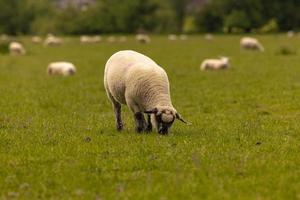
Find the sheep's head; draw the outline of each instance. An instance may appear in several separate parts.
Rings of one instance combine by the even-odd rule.
[[[224,66],[223,68],[225,68],[230,67],[229,58],[227,57],[220,57],[220,59],[222,62]]]
[[[152,123],[156,126],[158,133],[163,134],[168,134],[168,131],[169,129],[172,125],[175,120],[176,119],[177,119],[185,123],[186,123],[182,117],[180,115],[173,107],[165,106],[158,106],[153,109],[149,111],[145,111],[146,114],[153,114],[152,117]]]
[[[228,63],[229,62],[229,58],[227,57],[220,57],[220,60],[225,63]]]

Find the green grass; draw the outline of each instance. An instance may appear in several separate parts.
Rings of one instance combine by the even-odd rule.
[[[23,38],[28,54],[19,57],[0,54],[0,199],[12,198],[27,199],[174,199],[300,199],[300,59],[298,55],[285,56],[276,54],[279,47],[287,45],[296,51],[300,51],[300,38],[287,38],[282,35],[269,36],[258,36],[266,48],[266,53],[248,52],[240,49],[239,42],[240,36],[216,36],[213,41],[205,41],[202,36],[193,36],[189,40],[170,42],[163,36],[155,36],[149,45],[137,44],[132,37],[126,43],[108,43],[104,42],[94,45],[81,45],[78,38],[67,38],[67,43],[60,47],[47,48],[32,44],[28,38]],[[138,134],[134,132],[134,124],[131,112],[124,106],[123,116],[125,123],[125,130],[122,134],[115,131],[112,108],[106,96],[103,84],[103,73],[106,60],[115,52],[124,49],[132,49],[148,55],[164,67],[169,76],[173,104],[186,120],[192,122],[191,127],[176,121],[168,136],[161,136],[154,132],[150,134]],[[78,73],[72,77],[49,77],[46,73],[46,67],[49,62],[62,60],[71,61],[77,66]],[[221,56],[230,56],[232,66],[229,70],[203,72],[198,69],[203,58]]]

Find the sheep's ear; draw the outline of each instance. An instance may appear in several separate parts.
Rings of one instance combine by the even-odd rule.
[[[158,109],[156,108],[153,109],[148,111],[143,112],[146,114],[156,114],[158,111]]]
[[[176,113],[176,119],[177,119],[184,123],[188,125],[192,124],[188,122],[187,122],[183,119],[179,113]]]

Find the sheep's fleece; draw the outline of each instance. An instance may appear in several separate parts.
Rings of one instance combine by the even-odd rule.
[[[50,75],[61,75],[65,76],[74,75],[76,72],[76,66],[75,68],[74,64],[67,62],[53,62],[49,64],[47,68],[47,73]]]
[[[18,42],[11,42],[9,45],[9,49],[11,54],[14,55],[22,55],[26,54],[26,51],[22,44]]]
[[[110,57],[106,64],[104,76],[104,83],[107,94],[113,105],[115,112],[117,129],[122,131],[123,125],[121,119],[121,104],[127,104],[134,114],[136,125],[136,132],[147,131],[152,131],[152,124],[154,124],[159,133],[166,134],[169,128],[176,118],[182,121],[184,121],[177,112],[175,108],[173,107],[170,96],[169,83],[166,72],[152,60],[148,57],[135,51],[127,50],[123,51],[119,51]],[[148,124],[145,122],[143,113],[148,114]]]

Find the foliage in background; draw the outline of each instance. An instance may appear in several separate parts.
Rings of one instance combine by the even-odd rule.
[[[265,33],[273,33],[278,31],[278,24],[276,19],[271,19],[269,22],[262,27],[261,26],[260,32]]]
[[[91,4],[85,7],[81,7],[73,3],[65,3],[64,6],[59,6],[58,2],[68,2],[68,0],[0,0],[0,33],[13,34],[13,35],[24,34],[42,34],[51,32],[62,34],[80,34],[113,33],[117,32],[124,33],[135,33],[142,30],[150,32],[163,33],[177,33],[184,32],[188,33],[203,32],[225,32],[232,33],[260,31],[265,33],[278,31],[295,30],[300,26],[300,1],[296,0],[242,0],[167,0],[163,1],[159,0],[96,0]]]
[[[270,32],[292,30],[298,29],[300,25],[300,12],[298,12],[300,8],[300,1],[294,0],[263,0],[265,1],[257,0],[212,0],[202,8],[198,10],[196,15],[197,19],[197,26],[202,28],[200,30],[213,32],[224,30],[228,32],[234,32],[237,30],[243,32],[251,32],[258,29],[262,29],[265,32]]]

